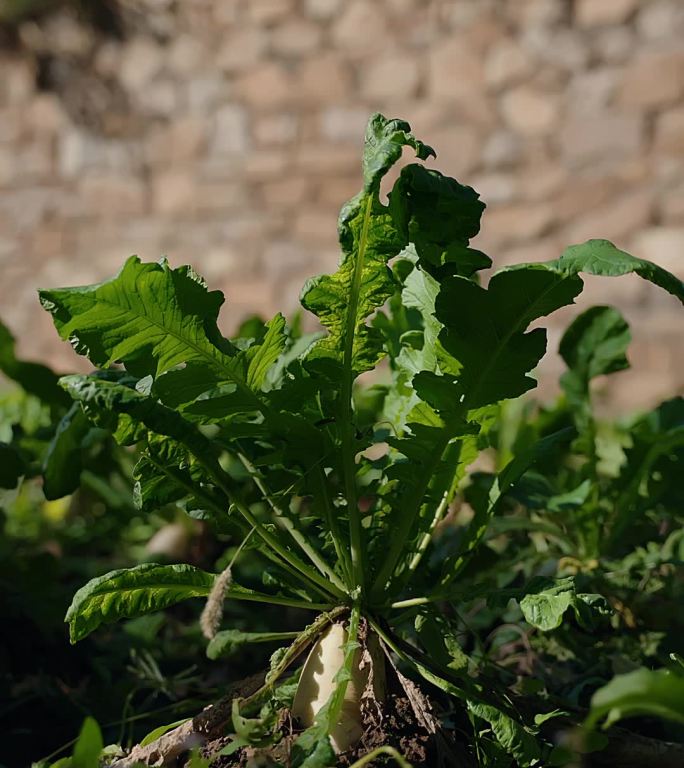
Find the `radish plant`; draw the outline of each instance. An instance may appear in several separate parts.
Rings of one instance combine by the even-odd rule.
[[[210,636],[217,630],[224,599],[306,608],[317,618],[275,656],[264,687],[233,704],[233,731],[245,742],[273,739],[250,719],[274,693],[279,677],[310,648],[292,707],[306,728],[293,745],[290,765],[335,766],[337,753],[349,749],[363,732],[369,701],[382,708],[385,676],[418,690],[394,666],[441,689],[465,710],[476,732],[487,724],[498,744],[522,766],[540,764],[547,748],[507,695],[469,673],[444,606],[460,603],[459,574],[471,563],[503,495],[566,431],[548,435],[511,458],[497,475],[461,539],[448,551],[434,549],[434,533],[444,520],[469,467],[487,445],[499,404],[536,386],[530,374],[546,351],[546,331],[535,322],[574,301],[584,288],[580,273],[607,277],[636,273],[684,301],[684,286],[675,276],[600,239],[569,247],[557,260],[502,268],[483,287],[479,274],[492,265],[488,256],[470,246],[485,207],[476,192],[418,161],[404,166],[384,203],[380,183],[407,147],[423,162],[435,156],[433,149],[413,136],[407,123],[374,115],[368,123],[362,160],[363,190],[342,208],[338,226],[342,255],[338,271],[306,282],[300,303],[318,319],[324,331],[306,337],[294,332],[279,313],[247,338],[225,339],[216,324],[223,298],[189,267],[129,259],[115,278],[97,285],[40,291],[42,306],[51,313],[59,334],[102,371],[63,378],[60,382],[87,417],[125,445],[137,444],[143,453],[135,472],[137,501],[142,511],[177,502],[191,515],[213,521],[265,560],[265,580],[261,587],[240,585],[229,568],[218,576],[187,565],[147,564],[98,577],[78,591],[66,617],[74,643],[105,622],[159,610],[188,598],[208,598],[202,625]],[[574,616],[585,623],[606,609],[597,596],[578,593],[570,578],[551,584],[532,579],[528,589],[487,598],[517,598],[528,622],[544,630]],[[227,630],[211,639],[209,653],[218,656],[224,644],[252,639]],[[357,379],[379,368],[373,389],[362,389]]]

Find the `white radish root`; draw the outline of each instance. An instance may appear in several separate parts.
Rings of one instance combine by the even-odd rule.
[[[362,700],[371,697],[378,703],[383,703],[385,696],[384,654],[375,633],[369,632],[364,646],[356,650],[351,677],[347,686],[340,716],[330,735],[332,746],[338,754],[347,751],[358,742],[364,731]],[[306,727],[311,727],[318,712],[326,704],[336,687],[335,678],[344,662],[344,646],[347,640],[347,631],[342,623],[333,623],[320,637],[310,652],[302,672],[292,708],[292,715]]]

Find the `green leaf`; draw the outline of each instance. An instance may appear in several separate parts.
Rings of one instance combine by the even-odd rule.
[[[98,768],[99,764],[99,758],[103,749],[103,742],[99,724],[91,717],[87,717],[83,724],[73,751],[71,762],[71,768]]]
[[[536,577],[525,587],[525,595],[519,602],[526,621],[533,626],[544,632],[559,628],[568,609],[572,609],[580,626],[591,630],[599,617],[609,615],[611,611],[606,601],[602,596],[594,594],[577,594],[573,577],[568,577],[554,581],[543,577]]]
[[[469,658],[462,649],[457,637],[448,620],[436,611],[428,611],[416,617],[415,624],[416,631],[421,644],[432,660],[444,667],[456,671],[468,670]]]
[[[620,472],[616,487],[620,490],[614,503],[614,512],[610,534],[606,547],[607,551],[624,546],[621,540],[645,505],[650,505],[656,486],[656,468],[677,491],[681,486],[678,473],[673,470],[681,461],[684,445],[684,398],[676,397],[661,404],[651,412],[636,420],[628,433],[633,446],[625,451],[626,460]]]
[[[485,290],[471,281],[455,276],[445,280],[436,301],[436,315],[445,327],[440,334],[442,344],[462,366],[455,382],[452,398],[462,401],[467,408],[476,408],[505,398],[516,397],[536,385],[527,374],[540,360],[546,349],[546,333],[542,328],[526,331],[531,322],[573,302],[583,288],[579,273],[615,276],[635,272],[676,296],[684,303],[684,287],[680,280],[652,263],[632,257],[604,240],[591,240],[584,244],[568,248],[558,260],[545,263],[516,265],[497,272]],[[612,365],[620,364],[619,352],[612,351]],[[624,339],[618,324],[616,344],[620,345]],[[599,359],[594,363],[597,369],[606,364]],[[566,347],[569,354],[572,345]]]
[[[65,407],[69,405],[69,398],[58,386],[58,375],[42,364],[17,360],[15,352],[15,340],[12,334],[4,324],[0,321],[0,371],[6,376],[17,383],[27,393],[36,397],[43,402],[51,406]]]
[[[576,424],[583,441],[576,445],[576,450],[592,452],[595,439],[593,432],[593,421],[590,398],[590,383],[593,378],[623,370],[630,366],[625,354],[631,339],[629,327],[618,311],[612,307],[596,306],[584,312],[573,321],[564,334],[559,345],[559,351],[569,370],[562,375],[560,382],[564,390]]]
[[[187,722],[191,718],[185,718],[168,724],[157,727],[151,731],[140,741],[139,746],[143,747],[148,745],[155,741],[169,731]]]
[[[557,261],[547,263],[551,267],[555,267],[570,275],[582,272],[599,276],[618,276],[634,273],[660,287],[679,299],[684,305],[684,283],[669,272],[651,262],[637,258],[619,249],[606,239],[591,239],[584,243],[567,247]]]
[[[318,317],[329,334],[314,344],[307,355],[308,361],[319,361],[333,378],[343,369],[354,377],[373,368],[383,354],[382,335],[378,329],[367,325],[366,319],[387,301],[394,291],[394,281],[387,264],[389,259],[397,255],[407,244],[406,234],[399,231],[388,207],[382,204],[379,197],[380,180],[400,157],[404,146],[412,146],[419,157],[425,158],[434,153],[409,133],[410,126],[403,121],[387,119],[377,114],[370,119],[366,135],[363,159],[364,190],[342,207],[338,226],[342,257],[338,271],[332,275],[324,275],[308,281],[302,290],[301,304]]]
[[[496,739],[507,752],[514,757],[521,768],[529,768],[541,764],[541,751],[536,739],[522,724],[492,705],[468,701],[468,708],[473,714],[489,723]]]
[[[203,457],[214,457],[215,453],[210,441],[192,424],[183,419],[177,412],[157,402],[154,398],[142,394],[130,386],[131,381],[111,380],[98,376],[72,375],[61,378],[60,382],[75,401],[79,402],[90,419],[99,426],[109,429],[117,441],[124,445],[136,442],[147,436],[147,430],[171,438],[186,446],[194,453]]]
[[[616,309],[606,306],[595,306],[580,314],[565,331],[559,346],[559,352],[570,371],[584,387],[588,386],[588,382],[597,376],[608,374],[628,368],[629,364],[625,356],[631,337],[627,323]],[[565,380],[566,374],[561,381]]]
[[[92,580],[75,594],[65,619],[70,628],[71,643],[81,640],[102,624],[161,610],[180,601],[196,597],[206,597],[212,588],[215,576],[188,565],[161,565],[150,563],[127,569],[115,570]]]
[[[216,492],[214,486],[205,469],[185,447],[174,440],[160,435],[149,433],[142,454],[133,471],[134,487],[134,502],[137,508],[145,512],[155,511],[169,504],[175,504],[185,500],[186,511],[203,511],[212,519],[215,515],[215,508],[225,508],[225,501]],[[228,522],[226,513],[220,521],[223,527]]]
[[[219,337],[216,322],[223,297],[218,291],[209,292],[201,281],[186,267],[172,270],[164,260],[159,263],[143,263],[134,256],[129,258],[117,276],[100,284],[75,288],[40,290],[39,295],[43,307],[50,312],[61,337],[70,340],[78,352],[87,356],[96,366],[104,368],[116,361],[123,361],[135,375],[159,374],[180,364],[194,361],[203,362],[216,369],[231,368],[232,347]]]
[[[590,712],[585,722],[586,727],[593,728],[600,719],[607,717],[603,728],[607,728],[623,718],[643,715],[657,717],[684,724],[684,677],[665,669],[655,670],[641,668],[632,672],[617,676],[607,684],[595,692],[591,700]]]
[[[476,549],[484,537],[490,522],[505,495],[531,466],[532,466],[554,446],[567,440],[568,435],[574,431],[570,428],[565,428],[545,437],[514,456],[495,479],[484,502],[476,506],[474,514],[456,552],[443,563],[440,583],[444,585],[452,581],[465,565],[469,557]]]
[[[364,186],[365,191],[378,190],[381,181],[388,169],[400,159],[403,147],[410,146],[415,150],[417,157],[424,160],[431,156],[435,156],[434,150],[415,138],[410,132],[410,126],[407,122],[396,119],[389,120],[377,113],[372,115],[367,126],[362,163]]]
[[[24,460],[18,452],[13,446],[0,441],[0,489],[10,490],[16,488],[22,476],[26,473],[27,469]]]
[[[168,377],[160,386],[160,391],[176,404],[188,401],[213,388],[229,383],[240,402],[240,407],[258,411],[261,403],[254,393],[260,389],[268,371],[285,344],[284,319],[279,315],[270,323],[262,342],[239,351],[219,333],[216,319],[224,297],[217,291],[208,291],[203,281],[188,267],[171,269],[165,261],[158,263],[144,263],[132,256],[115,278],[97,285],[40,291],[41,304],[51,313],[61,337],[70,339],[76,350],[85,355],[98,367],[106,367],[117,361],[123,362],[128,370],[138,377],[149,375],[157,378],[166,372]],[[183,364],[185,368],[173,370]]]
[[[83,441],[91,428],[90,422],[78,403],[74,403],[60,421],[46,453],[43,466],[43,491],[46,499],[52,500],[61,498],[74,492],[79,485],[82,466],[81,454]]]
[[[242,646],[257,643],[267,643],[293,639],[299,636],[300,632],[245,632],[238,630],[232,629],[218,632],[207,646],[207,657],[213,660],[231,655],[239,650]]]
[[[491,259],[484,254],[468,247],[469,241],[479,233],[480,220],[485,207],[479,196],[471,187],[465,186],[433,169],[428,169],[421,165],[411,164],[403,169],[390,195],[390,209],[395,220],[408,240],[414,244],[421,266],[438,274],[457,274],[469,277],[476,271],[491,266]]]
[[[539,265],[495,273],[486,289],[467,279],[455,276],[444,281],[436,301],[436,316],[444,326],[439,338],[445,348],[462,365],[443,407],[460,402],[467,409],[477,408],[507,398],[517,397],[535,386],[536,382],[526,374],[536,366],[546,350],[546,332],[542,328],[526,331],[531,322],[573,302],[582,289],[582,279]]]

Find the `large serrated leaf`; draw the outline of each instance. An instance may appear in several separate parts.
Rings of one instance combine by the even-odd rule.
[[[144,564],[133,568],[113,571],[92,580],[76,593],[65,618],[70,628],[71,643],[81,640],[102,624],[125,618],[129,618],[160,610],[183,600],[208,595],[214,583],[215,576],[188,565],[181,564],[173,565]]]
[[[404,146],[412,146],[422,159],[434,153],[409,133],[410,127],[402,121],[388,120],[380,115],[374,115],[369,122],[363,158],[364,190],[342,208],[338,225],[342,257],[338,271],[332,275],[324,275],[307,282],[302,292],[301,301],[303,306],[318,316],[329,335],[317,341],[308,354],[308,359],[323,361],[331,377],[343,370],[355,376],[374,367],[383,354],[382,333],[366,324],[366,319],[390,297],[394,289],[393,278],[387,266],[389,259],[399,254],[407,243],[406,234],[399,231],[388,207],[379,200],[379,187],[381,179],[398,159]]]
[[[507,398],[516,397],[535,386],[536,382],[526,374],[538,364],[546,349],[546,334],[544,329],[527,330],[531,322],[573,302],[583,288],[580,277],[533,265],[523,269],[498,272],[492,278],[487,289],[457,276],[445,280],[436,301],[436,315],[444,326],[439,338],[445,348],[462,366],[453,383],[452,392],[444,404],[445,409],[451,403],[460,403],[469,409],[476,408]]]
[[[137,377],[163,377],[158,385],[162,399],[166,395],[172,405],[190,402],[209,390],[228,384],[239,403],[231,405],[231,410],[260,410],[261,404],[257,396],[269,369],[285,346],[284,319],[279,314],[272,320],[262,341],[239,351],[219,333],[216,319],[224,297],[217,291],[208,291],[204,283],[187,267],[171,269],[164,260],[158,263],[143,263],[136,257],[131,257],[114,279],[90,286],[40,291],[41,304],[51,313],[61,337],[70,339],[76,350],[101,368],[120,360]]]
[[[215,323],[224,297],[217,291],[210,292],[185,268],[171,269],[165,261],[157,263],[142,263],[138,257],[131,256],[116,277],[102,283],[84,287],[43,290],[39,292],[41,303],[51,314],[61,337],[70,340],[78,352],[87,356],[96,366],[105,367],[122,360],[135,375],[159,374],[182,363],[201,361],[218,370],[232,371],[231,358],[234,351],[227,342],[221,340]]]

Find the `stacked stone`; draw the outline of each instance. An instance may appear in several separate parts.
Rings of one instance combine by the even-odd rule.
[[[167,253],[172,263],[193,263],[228,300],[222,323],[228,332],[248,312],[293,311],[302,280],[313,273],[333,270],[337,260],[335,221],[340,205],[358,190],[360,142],[367,116],[375,110],[405,118],[438,152],[438,168],[477,188],[488,205],[477,244],[499,263],[555,258],[564,245],[599,235],[684,277],[684,5],[678,0],[233,0],[125,0],[129,31],[123,40],[92,37],[66,13],[20,29],[24,52],[0,51],[0,307],[28,354],[50,356],[59,366],[74,366],[68,350],[59,346],[35,298],[36,286],[97,281],[115,272],[130,252],[151,260]],[[589,282],[586,302],[618,304],[635,328],[634,372],[619,375],[611,385],[612,403],[620,409],[647,404],[682,388],[681,319],[677,303],[634,278]],[[36,55],[50,64],[49,90],[37,88]],[[547,394],[562,367],[553,357],[541,372]],[[551,327],[550,347],[554,349],[570,312]]]

